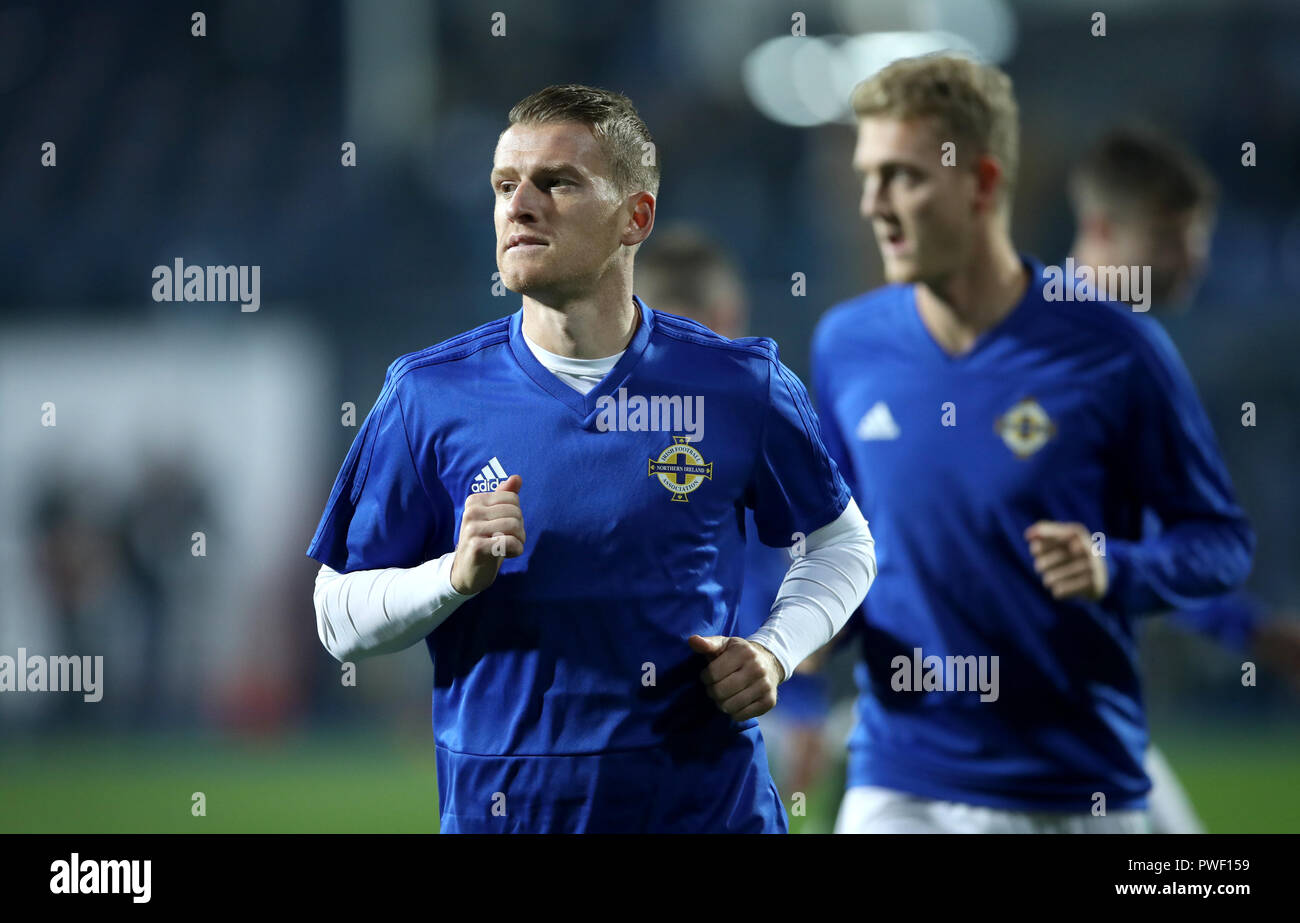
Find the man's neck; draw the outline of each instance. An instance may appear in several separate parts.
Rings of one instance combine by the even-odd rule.
[[[922,321],[936,342],[950,355],[962,355],[970,350],[979,336],[1002,321],[1022,299],[1029,282],[1028,276],[1009,238],[1002,233],[977,246],[963,266],[940,282],[916,284],[916,303]]]
[[[609,357],[625,349],[630,342],[640,322],[640,313],[632,297],[629,285],[611,294],[594,294],[570,300],[549,299],[545,301],[529,296],[523,298],[523,332],[534,343],[548,352],[574,359],[597,359]]]

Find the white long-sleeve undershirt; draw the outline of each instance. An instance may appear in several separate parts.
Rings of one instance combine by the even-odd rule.
[[[313,597],[319,636],[323,645],[340,662],[354,661],[364,657],[400,651],[423,639],[471,596],[457,593],[451,585],[450,574],[454,551],[411,568],[396,567],[360,570],[342,574],[324,564],[317,575]]]
[[[380,568],[341,573],[323,564],[317,576],[313,598],[319,636],[326,649],[342,663],[401,650],[425,638],[471,596],[458,593],[449,581],[454,552],[411,568]],[[801,661],[832,639],[864,597],[876,573],[874,543],[866,523],[853,500],[835,521],[811,533],[805,541],[805,553],[794,561],[781,584],[767,621],[747,639],[769,650],[781,665],[787,679]]]
[[[873,540],[868,524],[851,497],[848,505],[836,520],[808,535],[804,543],[804,553],[794,560],[780,586],[768,618],[760,628],[747,639],[768,649],[780,663],[787,679],[801,662],[832,639],[839,631],[865,597],[877,571]]]
[[[324,564],[317,576],[313,597],[321,643],[341,662],[398,651],[422,640],[471,596],[458,593],[451,585],[450,575],[454,552],[410,568],[382,568],[340,573]],[[786,679],[801,661],[832,639],[863,599],[876,573],[873,538],[853,499],[837,519],[806,536],[803,554],[794,561],[784,578],[767,620],[748,640],[769,650],[781,665]],[[524,338],[538,360],[576,390],[586,394],[610,369],[618,356],[585,361],[552,355]]]

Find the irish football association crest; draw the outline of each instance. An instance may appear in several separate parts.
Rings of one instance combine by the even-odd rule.
[[[705,479],[711,479],[713,462],[705,462],[700,452],[688,443],[686,436],[674,436],[672,444],[661,452],[657,459],[649,459],[648,476],[655,476],[663,486],[673,494],[672,501],[688,502],[688,495],[700,487]]]
[[[995,421],[994,428],[1014,454],[1021,459],[1025,459],[1043,447],[1056,434],[1056,426],[1041,405],[1032,397],[1026,397],[1017,403]]]

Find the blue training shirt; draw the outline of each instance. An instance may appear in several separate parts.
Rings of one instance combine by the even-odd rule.
[[[1199,633],[1236,652],[1249,653],[1261,626],[1268,618],[1268,611],[1261,600],[1242,590],[1227,595],[1216,597],[1170,613],[1169,620],[1177,627]]]
[[[540,365],[523,340],[519,312],[394,362],[338,476],[307,554],[339,571],[414,566],[455,549],[465,500],[519,473],[526,540],[523,556],[504,560],[494,584],[462,605],[426,638],[434,666],[433,716],[443,832],[785,831],[787,819],[770,776],[756,720],[734,724],[708,697],[698,676],[707,662],[686,644],[691,634],[735,636],[745,540],[744,509],[752,508],[759,538],[771,545],[789,545],[791,533],[819,529],[842,514],[851,494],[825,449],[806,391],[766,338],[725,339],[692,321],[653,311],[637,298],[639,325],[619,362],[591,393],[582,395]]]
[[[865,606],[856,727],[850,739],[848,785],[880,785],[932,798],[1022,810],[1088,811],[1100,791],[1109,810],[1142,807],[1149,784],[1141,766],[1147,738],[1137,667],[1133,617],[1230,590],[1248,573],[1255,538],[1235,498],[1208,421],[1176,351],[1157,323],[1112,303],[1044,301],[1044,267],[1033,258],[1022,258],[1031,280],[1020,303],[964,355],[952,358],[931,338],[917,311],[913,286],[891,285],[838,305],[821,320],[813,341],[813,377],[826,443],[848,480],[876,539],[879,572]],[[1102,602],[1054,601],[1035,570],[1023,530],[1042,519],[1078,523],[1104,535],[1110,589]],[[1142,539],[1143,510],[1153,510],[1163,525],[1160,535]]]

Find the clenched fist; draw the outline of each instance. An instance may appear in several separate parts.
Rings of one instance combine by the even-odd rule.
[[[525,531],[518,493],[522,483],[520,475],[512,475],[491,494],[473,494],[467,498],[462,517],[459,539],[452,565],[450,579],[453,589],[464,595],[471,595],[482,591],[493,583],[505,558],[521,556],[524,549]]]
[[[784,680],[783,669],[773,654],[763,647],[740,637],[708,636],[693,635],[688,640],[691,650],[711,657],[709,665],[700,675],[708,693],[722,711],[738,722],[759,716],[771,710],[777,702],[777,686]]]
[[[1108,572],[1105,558],[1093,553],[1090,531],[1082,524],[1047,521],[1038,521],[1024,532],[1037,571],[1041,576],[1043,584],[1057,600],[1078,597],[1090,600],[1100,600],[1108,589]]]

